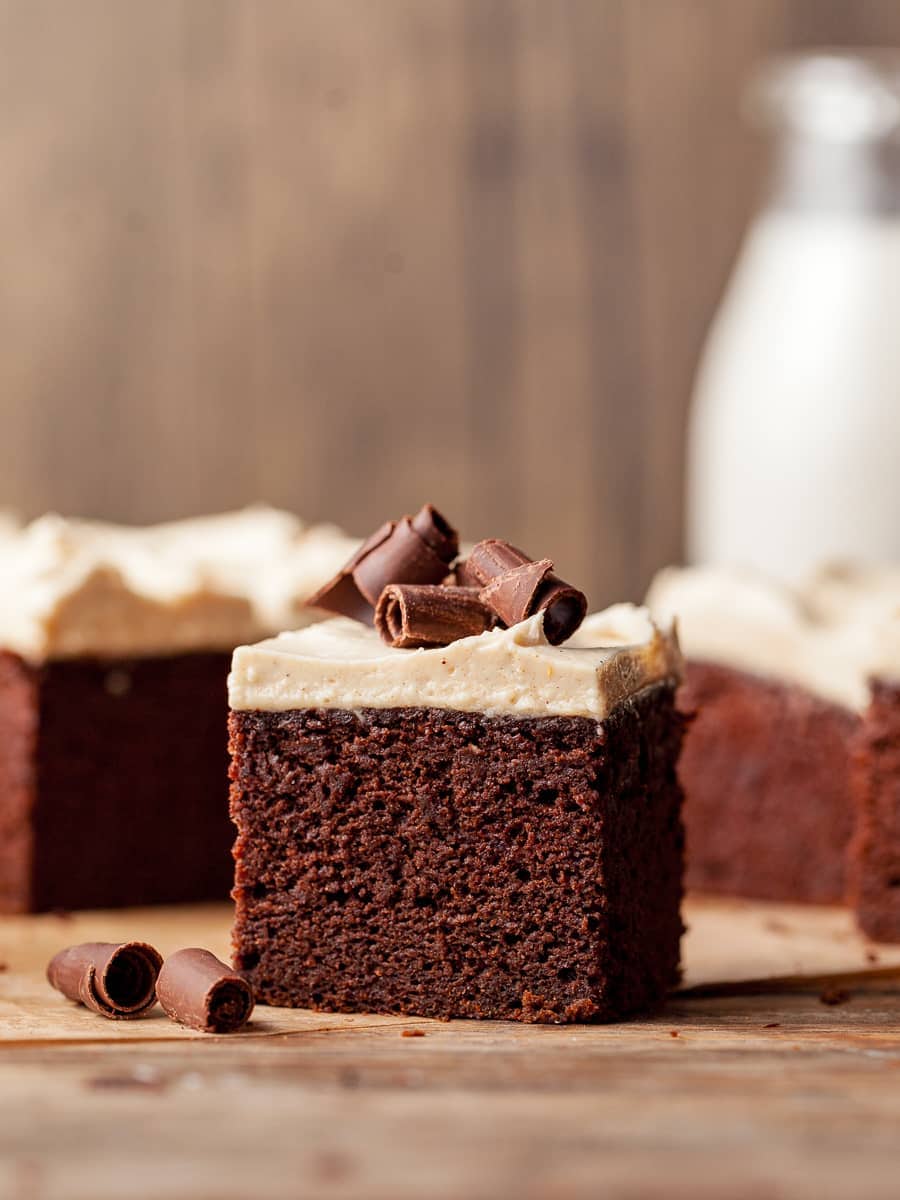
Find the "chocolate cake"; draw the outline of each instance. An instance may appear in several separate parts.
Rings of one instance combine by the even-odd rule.
[[[863,931],[877,940],[900,942],[900,566],[846,566],[825,570],[813,583],[813,605],[822,620],[842,625],[844,652],[862,684],[854,698],[862,714],[854,744],[851,776],[856,822],[849,857],[849,897]]]
[[[846,895],[846,857],[855,819],[850,794],[850,750],[858,718],[852,713],[801,688],[716,663],[688,661],[680,702],[693,717],[680,765],[686,795],[687,885],[696,890],[789,901],[841,903]]]
[[[458,618],[464,587],[387,587],[374,612],[384,638],[362,622],[341,618],[236,650],[230,680],[231,812],[237,826],[235,960],[264,1002],[339,1011],[364,1010],[443,1017],[503,1018],[529,1022],[609,1021],[658,1006],[678,975],[682,860],[681,796],[675,771],[684,723],[673,702],[680,661],[675,639],[655,628],[644,611],[625,605],[591,617],[561,645],[551,645],[546,631],[568,633],[583,611],[575,592],[549,574],[549,560],[518,565],[500,543],[491,553],[504,586],[469,587],[469,605],[490,601],[512,618],[542,595],[547,606],[518,622],[436,644]],[[384,610],[399,591],[404,611],[389,621]],[[347,606],[346,575],[338,584]]]
[[[896,572],[843,568],[825,569],[803,587],[791,590],[747,572],[714,568],[663,571],[647,599],[654,614],[667,620],[676,615],[688,663],[679,702],[692,718],[679,771],[686,794],[687,886],[705,891],[791,901],[856,904],[862,929],[876,937],[900,938],[900,906],[897,901],[900,855],[900,789],[895,778],[900,711],[891,677],[897,674],[900,580]]]
[[[851,855],[851,899],[855,905],[860,926],[872,939],[900,942],[900,681],[877,680],[873,686],[871,703],[866,715],[856,749],[854,777],[858,802],[858,824]]]
[[[296,619],[296,609],[346,556],[350,542],[333,531],[306,531],[294,517],[269,509],[254,510],[139,530],[49,517],[5,538],[0,549],[0,912],[145,904],[225,897],[233,877],[230,850],[234,832],[227,815],[226,682],[231,650],[238,642],[270,632],[286,619]]]

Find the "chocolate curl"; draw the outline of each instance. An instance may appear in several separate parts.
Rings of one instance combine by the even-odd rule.
[[[481,586],[480,597],[507,626],[516,624],[537,612],[544,612],[544,635],[554,646],[569,639],[584,619],[588,602],[583,593],[561,580],[552,573],[553,562],[549,559],[533,560],[510,544],[496,539],[489,539],[477,544],[464,564],[457,568],[457,577],[477,581]]]
[[[360,592],[371,605],[375,606],[385,586],[391,583],[438,584],[445,577],[450,560],[443,559],[415,528],[411,518],[405,516],[393,529],[388,539],[358,563],[353,573],[353,579]]]
[[[372,612],[371,606],[361,594],[353,579],[353,572],[366,555],[377,549],[390,537],[395,527],[396,522],[386,522],[363,542],[348,562],[329,583],[325,585],[307,601],[307,606],[319,608],[366,623],[371,622]]]
[[[118,943],[85,943],[64,949],[54,956],[47,968],[47,981],[68,998],[81,1003],[93,1011],[110,1019],[130,1019],[140,1016],[152,1007],[156,999],[155,987],[162,963],[162,957],[154,947],[142,942]]]
[[[545,578],[552,569],[552,561],[547,559],[530,562],[526,562],[499,575],[486,584],[480,591],[481,599],[495,611],[502,622],[508,626],[516,624],[535,611],[535,600]]]
[[[417,648],[443,646],[459,639],[479,634],[490,628],[493,620],[491,611],[479,598],[477,590],[452,586],[432,586],[391,584],[383,590],[375,612],[375,625],[383,640],[395,648]]]
[[[431,504],[425,504],[412,519],[412,527],[416,532],[435,552],[445,564],[451,563],[459,553],[459,542],[457,532]]]
[[[543,628],[545,637],[550,644],[558,645],[568,640],[580,626],[586,614],[587,602],[585,594],[571,585],[559,580],[553,573],[545,576],[532,611],[543,611]]]
[[[474,545],[469,556],[458,568],[482,587],[498,576],[532,561],[528,556],[509,543],[496,539],[486,539]]]
[[[157,982],[157,995],[166,1014],[175,1021],[191,1028],[210,1033],[229,1033],[237,1031],[250,1019],[255,1003],[253,990],[247,981],[208,951],[200,948],[189,948],[178,951],[166,959]]]
[[[432,505],[426,504],[414,516],[384,525],[367,540],[335,578],[308,601],[309,606],[322,608],[367,623],[372,622],[376,605],[385,586],[395,583],[430,585],[439,583],[447,576],[449,567],[458,552],[458,534]]]
[[[469,559],[459,561],[455,567],[449,582],[454,583],[458,586],[478,590],[483,586],[482,578],[473,571],[469,564]]]

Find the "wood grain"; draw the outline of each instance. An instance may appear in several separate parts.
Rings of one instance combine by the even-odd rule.
[[[595,603],[641,594],[654,568],[681,553],[684,422],[696,358],[756,194],[764,153],[737,118],[740,85],[761,55],[821,42],[882,43],[900,40],[896,0],[267,0],[0,0],[0,338],[0,504],[146,521],[266,499],[361,531],[431,495],[474,537],[497,532],[558,559],[561,573],[587,582]]]
[[[900,1050],[900,950],[865,945],[841,910],[693,900],[687,907],[686,983],[800,972],[789,986],[763,983],[722,995],[675,995],[663,1017],[610,1027],[541,1027],[324,1014],[260,1008],[246,1033],[215,1038],[181,1030],[159,1014],[132,1022],[110,1023],[61,999],[42,979],[47,957],[62,944],[88,937],[146,936],[165,952],[193,942],[226,953],[228,906],[0,919],[0,946],[8,964],[0,979],[0,1193],[15,1198],[136,1197],[364,1197],[670,1197],[888,1198],[896,1194]],[[847,1002],[831,1007],[820,1002],[823,980],[807,977],[863,965],[871,972],[851,978]]]
[[[49,987],[43,974],[51,957],[64,946],[86,941],[147,940],[165,956],[190,944],[207,948],[227,962],[230,957],[231,906],[225,904],[0,918],[0,1044],[34,1039],[41,1042],[194,1039],[208,1036],[173,1025],[158,1009],[149,1017],[134,1021],[106,1022],[80,1006],[66,1002]],[[682,989],[690,990],[715,985],[751,985],[757,991],[773,979],[813,977],[812,991],[822,990],[820,976],[872,972],[868,984],[878,984],[877,970],[894,971],[887,981],[900,988],[900,947],[874,946],[858,933],[848,909],[691,898],[686,907]],[[315,1029],[366,1026],[394,1019],[368,1015],[356,1017],[261,1007],[257,1012],[250,1034],[286,1034]]]

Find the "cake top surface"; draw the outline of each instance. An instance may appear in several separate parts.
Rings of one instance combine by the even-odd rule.
[[[274,711],[316,708],[341,709],[425,707],[524,717],[581,716],[600,720],[633,695],[654,684],[678,679],[681,662],[676,636],[656,626],[645,609],[622,604],[587,617],[572,637],[562,645],[552,645],[545,636],[543,612],[508,628],[497,628],[432,648],[404,649],[387,645],[372,627],[341,617],[236,649],[229,681],[229,698],[232,709]]]
[[[330,527],[307,528],[295,516],[262,505],[240,511],[146,527],[133,527],[47,515],[23,527],[7,525],[0,536],[0,648],[11,650],[32,662],[84,656],[108,657],[232,649],[236,644],[296,622],[299,607],[358,543]]]
[[[667,568],[657,575],[648,594],[646,603],[658,620],[675,620],[685,655],[801,686],[829,701],[860,712],[868,705],[871,678],[900,678],[900,568],[834,565],[825,567],[801,586],[793,589],[751,570],[722,567]]]

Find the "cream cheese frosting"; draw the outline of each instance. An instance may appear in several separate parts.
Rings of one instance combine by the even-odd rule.
[[[231,709],[278,711],[312,708],[342,709],[424,707],[522,717],[581,716],[602,720],[618,705],[652,684],[678,679],[681,663],[676,636],[655,626],[646,610],[630,605],[619,605],[587,618],[572,640],[561,646],[551,646],[543,635],[543,620],[540,613],[511,628],[494,630],[435,649],[395,649],[385,644],[373,629],[346,618],[337,618],[236,649],[228,684]]]
[[[225,650],[296,621],[300,605],[346,559],[358,543],[330,527],[307,528],[292,515],[261,505],[243,511],[140,528],[46,516],[0,540],[0,646],[33,662],[84,656],[111,657],[152,655],[205,650]],[[311,621],[322,614],[307,613],[303,618]]]
[[[900,569],[828,566],[795,590],[750,570],[716,567],[666,568],[655,579],[645,601],[657,620],[676,620],[684,655],[797,685],[846,708],[861,711],[868,705],[872,678],[900,678]]]

